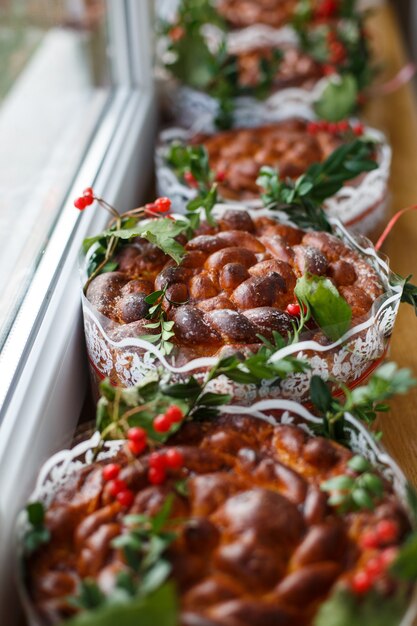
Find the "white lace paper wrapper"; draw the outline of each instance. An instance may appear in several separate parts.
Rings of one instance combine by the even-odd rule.
[[[402,286],[395,283],[386,260],[377,253],[369,240],[354,236],[344,229],[340,222],[332,218],[334,233],[350,247],[358,252],[378,272],[386,292],[375,301],[367,319],[349,330],[343,337],[329,345],[322,345],[308,336],[301,341],[278,350],[273,358],[277,360],[289,355],[307,360],[311,368],[307,372],[291,374],[283,381],[265,381],[260,388],[253,385],[239,385],[221,377],[211,382],[212,390],[230,393],[235,403],[247,405],[263,398],[289,398],[301,401],[307,400],[311,378],[315,373],[326,379],[333,378],[354,387],[363,381],[385,356],[401,300]],[[87,348],[93,379],[97,383],[108,376],[113,384],[128,387],[137,383],[150,373],[161,367],[173,374],[174,379],[180,379],[194,374],[198,376],[217,363],[219,357],[205,357],[192,360],[181,366],[176,366],[174,357],[167,359],[156,346],[135,336],[120,339],[120,330],[124,327],[99,314],[83,295],[84,326]],[[221,215],[231,205],[217,205],[214,209],[215,217]],[[259,210],[256,215],[272,215],[265,210]]]
[[[392,150],[383,133],[367,126],[365,134],[375,141],[377,145],[377,154],[378,168],[367,173],[353,184],[347,184],[324,203],[324,207],[329,216],[337,218],[355,233],[363,235],[370,235],[378,231],[378,227],[385,223],[389,197],[388,190],[388,184],[391,166]],[[170,145],[174,140],[187,144],[195,134],[184,129],[175,127],[166,129],[160,133],[155,156],[155,161],[157,192],[157,196],[167,196],[171,199],[174,210],[179,213],[184,213],[187,202],[196,196],[196,191],[181,182],[166,162],[166,155]],[[252,208],[262,208],[261,199],[241,201],[242,206]],[[283,121],[289,117],[282,111],[277,121]],[[302,118],[309,120],[313,117],[309,115]]]
[[[45,463],[38,476],[35,488],[29,499],[30,502],[41,501],[46,508],[50,505],[55,495],[80,469],[92,463],[94,459],[94,452],[100,440],[100,436],[97,431],[92,437],[69,450],[64,450],[56,454]],[[392,486],[397,496],[408,510],[406,478],[396,463],[360,422],[349,414],[345,414],[346,431],[348,447],[355,453],[365,457],[384,477]],[[270,423],[295,424],[309,434],[313,434],[312,426],[322,421],[297,402],[285,400],[264,400],[250,407],[232,406],[222,407],[222,413],[227,414],[247,415]],[[45,626],[35,611],[24,583],[21,559],[23,551],[22,540],[28,527],[26,513],[22,512],[17,521],[18,563],[18,585],[22,602],[28,621],[28,626]],[[111,459],[126,442],[118,440],[104,443],[104,449],[97,455],[97,460]],[[417,607],[414,597],[407,612],[399,626],[411,626]]]

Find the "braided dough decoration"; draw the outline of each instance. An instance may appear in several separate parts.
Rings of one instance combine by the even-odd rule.
[[[334,442],[308,435],[297,426],[272,425],[260,420],[238,414],[224,416],[213,422],[187,423],[171,441],[184,456],[189,496],[184,498],[173,488],[181,474],[173,472],[164,485],[152,486],[147,481],[149,455],[143,455],[138,463],[129,463],[123,450],[107,459],[77,467],[65,482],[61,482],[48,506],[46,524],[52,535],[51,542],[29,560],[27,582],[32,604],[45,623],[52,626],[73,613],[66,599],[75,594],[81,578],[92,577],[107,593],[113,588],[118,574],[125,567],[121,551],[111,547],[111,540],[125,531],[122,519],[128,514],[156,515],[169,493],[175,495],[170,517],[179,519],[177,539],[168,550],[167,557],[173,568],[172,576],[179,592],[182,626],[264,626],[268,624],[282,624],[286,626],[310,626],[318,607],[337,582],[349,579],[375,552],[361,547],[361,537],[382,519],[392,520],[399,528],[397,544],[401,542],[409,529],[406,513],[389,482],[385,482],[384,495],[375,510],[340,515],[327,504],[327,497],[320,489],[320,483],[335,475],[345,474],[352,453]],[[102,475],[103,463],[116,461],[122,465],[121,477],[135,493],[134,503],[128,510],[111,497]]]
[[[153,245],[143,240],[136,240],[121,249],[115,259],[118,263],[118,271],[99,275],[90,285],[86,296],[99,312],[121,325],[116,333],[116,339],[159,331],[146,328],[148,307],[145,301],[146,296],[156,290],[167,289],[163,306],[169,319],[174,321],[177,365],[201,356],[223,355],[226,347],[236,350],[256,349],[260,342],[258,334],[270,339],[274,330],[286,337],[292,326],[292,318],[286,311],[287,305],[296,301],[294,290],[297,278],[306,273],[329,277],[352,308],[352,327],[364,320],[374,302],[384,291],[377,273],[361,256],[332,234],[313,232],[307,233],[264,216],[252,218],[247,211],[227,210],[218,221],[218,226],[211,229],[205,222],[196,236],[185,244],[187,254],[178,266]],[[326,344],[326,338],[316,326],[310,323],[308,334],[321,343]]]

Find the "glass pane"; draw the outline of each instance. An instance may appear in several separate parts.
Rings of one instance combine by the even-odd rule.
[[[9,329],[28,286],[68,188],[91,138],[110,91],[110,65],[107,53],[106,0],[0,0],[0,290],[0,350],[4,343]]]

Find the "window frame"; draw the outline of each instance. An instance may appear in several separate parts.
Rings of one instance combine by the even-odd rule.
[[[13,626],[18,623],[19,611],[9,609],[18,605],[11,572],[15,558],[15,518],[29,494],[40,466],[52,453],[70,444],[85,397],[88,381],[87,363],[84,345],[80,295],[79,252],[83,238],[105,226],[108,217],[96,206],[80,214],[73,208],[73,200],[86,185],[91,185],[113,205],[123,207],[131,207],[144,198],[151,177],[153,148],[156,125],[155,98],[152,75],[152,31],[151,25],[152,1],[107,0],[111,43],[114,51],[114,77],[116,88],[94,138],[69,190],[55,227],[12,328],[0,357],[0,578],[0,622]]]

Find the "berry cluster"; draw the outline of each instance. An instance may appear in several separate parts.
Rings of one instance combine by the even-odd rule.
[[[174,424],[180,423],[184,418],[184,414],[182,410],[177,405],[172,405],[167,409],[165,413],[157,416],[153,421],[153,426],[154,430],[158,433],[164,434],[169,432]]]
[[[116,463],[112,463],[105,466],[102,471],[103,480],[108,483],[107,488],[109,494],[119,502],[122,506],[129,507],[131,506],[134,500],[134,493],[128,488],[127,483],[123,480],[119,479],[119,475],[122,467]]]
[[[359,595],[367,593],[372,588],[376,581],[380,579],[386,574],[388,569],[395,559],[398,553],[397,548],[388,546],[398,539],[398,526],[393,520],[381,520],[374,529],[368,531],[362,536],[361,543],[362,548],[375,550],[379,550],[366,563],[363,568],[354,575],[351,581],[351,587],[354,592]]]
[[[178,471],[184,466],[184,459],[182,453],[177,448],[170,448],[163,451],[157,451],[151,454],[149,458],[149,462],[148,479],[151,484],[156,485],[164,483],[167,477],[167,473],[169,470]]]
[[[145,213],[149,215],[154,215],[164,213],[168,213],[171,208],[171,200],[166,197],[161,197],[156,199],[153,203],[149,203],[145,205]]]
[[[312,135],[316,135],[320,132],[327,132],[336,135],[336,134],[353,133],[355,136],[360,137],[364,135],[365,127],[363,123],[357,123],[353,125],[347,120],[343,120],[339,122],[328,122],[323,120],[321,121],[310,121],[307,127],[307,132]]]
[[[75,199],[74,204],[75,207],[81,211],[85,209],[86,207],[91,205],[94,202],[95,198],[93,189],[90,186],[83,191],[83,195]]]
[[[327,43],[329,51],[329,63],[335,66],[343,63],[346,59],[347,54],[345,45],[337,38],[337,33],[334,31],[330,31],[327,36]]]

